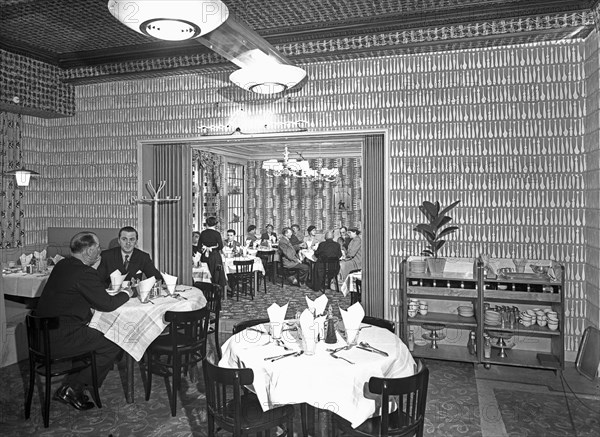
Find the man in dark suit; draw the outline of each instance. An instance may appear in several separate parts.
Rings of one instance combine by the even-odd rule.
[[[133,278],[142,279],[142,274],[148,278],[153,276],[158,280],[162,280],[162,276],[153,263],[149,254],[136,248],[138,237],[138,233],[135,228],[128,226],[120,229],[118,236],[119,247],[105,250],[101,253],[101,261],[98,267],[98,273],[101,279],[106,285],[110,285],[110,274],[117,270],[126,275],[125,280],[128,281]]]
[[[279,241],[279,249],[283,265],[285,268],[299,271],[298,275],[301,283],[305,281],[308,275],[309,267],[301,262],[297,255],[295,250],[290,241],[290,237],[292,236],[292,231],[288,226],[282,230],[282,234]],[[292,284],[297,285],[299,281],[294,277],[288,278]]]
[[[35,315],[42,317],[59,317],[58,328],[50,330],[50,339],[52,352],[58,355],[78,354],[93,350],[96,354],[98,384],[101,385],[121,350],[119,346],[106,338],[100,331],[88,326],[92,316],[92,309],[107,312],[113,311],[129,300],[132,292],[121,292],[111,296],[106,292],[104,283],[100,279],[96,270],[92,267],[99,259],[101,250],[98,238],[93,232],[82,232],[75,235],[70,242],[71,257],[59,261],[52,271],[39,300]],[[77,372],[67,375],[62,385],[55,394],[54,399],[70,405],[79,410],[87,410],[95,406],[83,393],[84,386],[92,386],[93,382],[91,368],[87,367]]]
[[[337,275],[339,271],[339,260],[342,255],[341,247],[339,243],[333,240],[334,235],[332,231],[327,231],[325,235],[325,240],[320,243],[315,251],[314,255],[317,260],[314,271],[313,285],[312,288],[317,291],[323,290],[323,285],[325,269],[325,265],[324,263],[327,258],[335,258],[338,260],[337,265],[337,269],[331,273],[333,276],[329,280]],[[329,288],[329,284],[326,284],[327,288]]]

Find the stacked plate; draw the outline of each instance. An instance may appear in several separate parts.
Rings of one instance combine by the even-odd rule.
[[[426,269],[426,262],[423,260],[410,260],[409,263],[410,271],[414,273],[425,273]]]
[[[472,306],[459,306],[458,309],[458,314],[463,317],[473,317],[474,315],[474,310]]]
[[[497,326],[501,324],[501,314],[495,311],[489,310],[488,309],[485,313],[484,321],[486,325],[495,326]]]

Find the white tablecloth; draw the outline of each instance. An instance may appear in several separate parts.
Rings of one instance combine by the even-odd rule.
[[[253,271],[262,272],[264,275],[265,271],[261,259],[255,256],[244,256],[246,257],[228,258],[224,258],[224,264],[225,270],[225,274],[236,273],[236,268],[233,261],[247,261],[252,259],[254,262],[253,267]]]
[[[209,270],[207,263],[200,263],[200,265],[196,267],[193,267],[192,272],[192,277],[195,282],[204,282],[211,283],[212,276]]]
[[[164,314],[168,311],[189,311],[203,308],[207,303],[202,291],[194,287],[178,285],[175,290],[187,299],[176,299],[172,297],[162,297],[154,299],[150,303],[142,304],[137,297],[132,298],[122,306],[111,312],[104,312],[96,311],[89,326],[102,332],[104,336],[118,345],[128,353],[137,361],[141,359],[148,346],[158,337],[168,324],[164,320]]]
[[[355,285],[355,280],[362,280],[362,271],[360,271],[349,274],[344,281],[341,286],[341,291],[345,297],[348,293],[349,292],[353,292],[357,291]]]
[[[317,260],[314,254],[314,250],[310,249],[301,249],[298,253],[299,257],[301,261],[304,261],[304,259],[308,259],[313,262],[316,262]]]
[[[365,397],[366,386],[371,376],[384,377],[403,377],[413,375],[415,362],[407,348],[396,335],[384,329],[363,324],[369,328],[361,329],[358,341],[366,341],[372,346],[388,353],[388,357],[356,348],[337,353],[355,363],[351,364],[343,360],[333,358],[325,349],[337,346],[322,342],[318,343],[315,355],[311,356],[288,357],[272,362],[263,358],[288,353],[283,348],[270,341],[269,335],[246,330],[231,337],[223,346],[223,356],[218,366],[229,368],[251,368],[254,372],[254,383],[252,388],[256,393],[264,411],[286,404],[308,403],[318,408],[330,410],[351,422],[354,428],[367,419],[379,413],[375,400]],[[284,331],[283,336],[285,343],[294,350],[299,350],[301,346],[296,339],[296,333],[292,331]]]
[[[32,298],[36,298],[40,297],[49,276],[48,274],[29,274],[20,272],[18,273],[14,273],[4,274],[4,294]]]

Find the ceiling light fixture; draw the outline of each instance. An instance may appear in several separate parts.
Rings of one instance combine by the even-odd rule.
[[[299,152],[300,160],[289,158],[289,152],[287,144],[285,147],[283,162],[276,159],[271,159],[263,162],[262,167],[270,177],[297,178],[306,178],[311,181],[333,182],[336,181],[339,174],[339,169],[332,169],[322,168],[319,170],[310,168],[309,162],[303,158]]]
[[[278,64],[265,64],[260,66],[242,68],[233,72],[229,77],[232,82],[242,88],[260,94],[275,94],[280,93],[296,85],[306,77],[306,72],[301,68],[292,65]]]
[[[160,0],[109,0],[108,9],[113,16],[128,27],[142,34],[164,40],[173,41],[182,41],[196,38],[212,31],[225,22],[229,15],[229,10],[226,5],[219,0],[174,0],[170,1]]]
[[[30,179],[33,176],[37,176],[40,174],[31,170],[27,170],[24,166],[20,169],[11,170],[5,172],[5,175],[13,176],[14,174],[16,181],[17,185],[23,187],[29,185]]]

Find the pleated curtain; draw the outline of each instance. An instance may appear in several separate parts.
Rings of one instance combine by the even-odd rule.
[[[385,157],[384,144],[384,135],[365,135],[363,151],[363,184],[364,190],[363,197],[362,262],[362,303],[366,314],[376,317],[384,317],[385,283],[385,273],[384,269],[385,263],[384,243],[387,235],[381,235],[387,228],[384,218],[385,198],[385,176],[382,170]]]
[[[157,240],[152,243],[158,245],[158,260],[153,260],[160,270],[179,277],[178,284],[192,284],[192,245],[191,241],[192,223],[192,194],[191,165],[191,150],[189,145],[181,144],[164,144],[162,145],[154,145],[154,186],[158,185],[160,181],[165,181],[165,187],[158,197],[162,198],[180,196],[180,200],[174,203],[164,202],[155,206],[158,210],[158,223],[152,224],[157,227]]]

